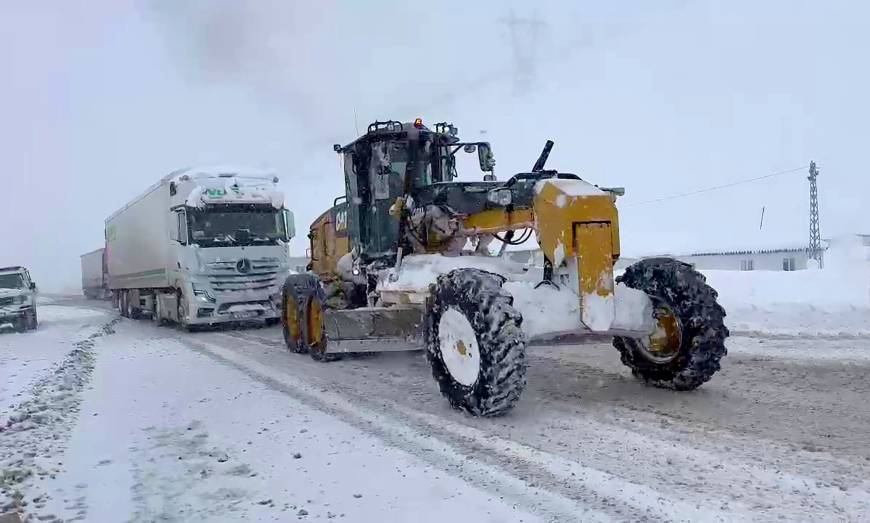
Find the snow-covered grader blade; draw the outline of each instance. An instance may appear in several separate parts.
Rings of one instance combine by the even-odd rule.
[[[567,343],[592,335],[611,336],[624,364],[641,380],[679,390],[695,389],[718,371],[728,333],[716,293],[691,266],[668,258],[645,259],[627,268],[622,276],[614,279],[614,265],[620,253],[616,198],[623,190],[600,188],[572,175],[543,169],[553,142],[549,142],[531,171],[496,182],[489,143],[460,143],[453,125],[437,124],[433,132],[418,122],[374,122],[363,137],[335,150],[343,155],[347,193],[311,225],[311,273],[288,276],[284,286],[283,313],[284,337],[290,349],[325,361],[343,353],[424,350],[443,395],[453,406],[477,415],[499,415],[513,407],[526,384],[526,349],[532,342]],[[456,153],[477,151],[484,182],[460,182],[456,179]],[[543,256],[541,266],[511,262],[506,246],[527,242],[534,234]]]

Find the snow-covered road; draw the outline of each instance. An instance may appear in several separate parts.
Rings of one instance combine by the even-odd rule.
[[[38,333],[0,335],[3,376],[15,369],[16,378],[3,384],[0,417],[14,422],[0,434],[2,501],[22,504],[29,514],[90,521],[276,521],[295,520],[390,521],[799,520],[867,520],[870,516],[870,389],[870,340],[862,337],[731,337],[722,372],[696,392],[678,393],[644,386],[632,378],[608,343],[531,349],[528,387],[516,410],[501,419],[475,419],[450,409],[439,393],[421,353],[396,353],[350,358],[325,364],[285,351],[278,328],[188,334],[144,321],[112,321],[115,315],[72,303],[48,315]]]

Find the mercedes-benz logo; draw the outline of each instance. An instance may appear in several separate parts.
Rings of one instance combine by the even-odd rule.
[[[249,259],[244,258],[237,261],[236,268],[239,273],[249,273],[252,267]]]

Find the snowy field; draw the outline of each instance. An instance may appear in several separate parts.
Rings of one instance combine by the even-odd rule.
[[[842,273],[827,270],[790,273],[706,273],[728,311],[732,333],[722,371],[696,392],[680,393],[648,387],[634,380],[606,340],[581,346],[543,346],[530,349],[528,387],[517,408],[504,418],[475,419],[450,409],[437,390],[426,362],[420,353],[396,353],[347,358],[327,365],[285,350],[279,328],[187,333],[141,321],[121,320],[104,303],[57,297],[39,307],[41,326],[35,333],[0,333],[0,511],[19,511],[36,521],[548,521],[867,521],[870,517],[870,313],[859,283],[843,283]]]

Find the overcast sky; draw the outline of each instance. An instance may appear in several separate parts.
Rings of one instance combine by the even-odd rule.
[[[92,0],[3,2],[0,11],[0,151],[3,191],[0,197],[0,264],[27,264],[45,289],[75,288],[79,280],[79,254],[102,246],[104,218],[169,171],[197,164],[249,164],[277,169],[302,235],[291,245],[295,254],[304,253],[306,226],[342,192],[342,178],[331,143],[348,142],[373,119],[453,121],[465,138],[491,140],[501,178],[531,167],[546,138],[557,142],[548,167],[579,174],[595,184],[627,187],[620,203],[623,251],[632,254],[729,248],[762,241],[770,245],[807,241],[808,189],[804,171],[727,189],[649,204],[639,202],[818,163],[823,236],[870,231],[868,164],[870,73],[867,66],[869,4],[865,2],[513,2],[277,2]],[[511,12],[518,18],[539,21],[509,28]],[[763,230],[758,231],[762,206],[766,210]],[[519,63],[513,49],[517,42],[523,50]],[[476,180],[481,173],[468,171],[462,177]]]

